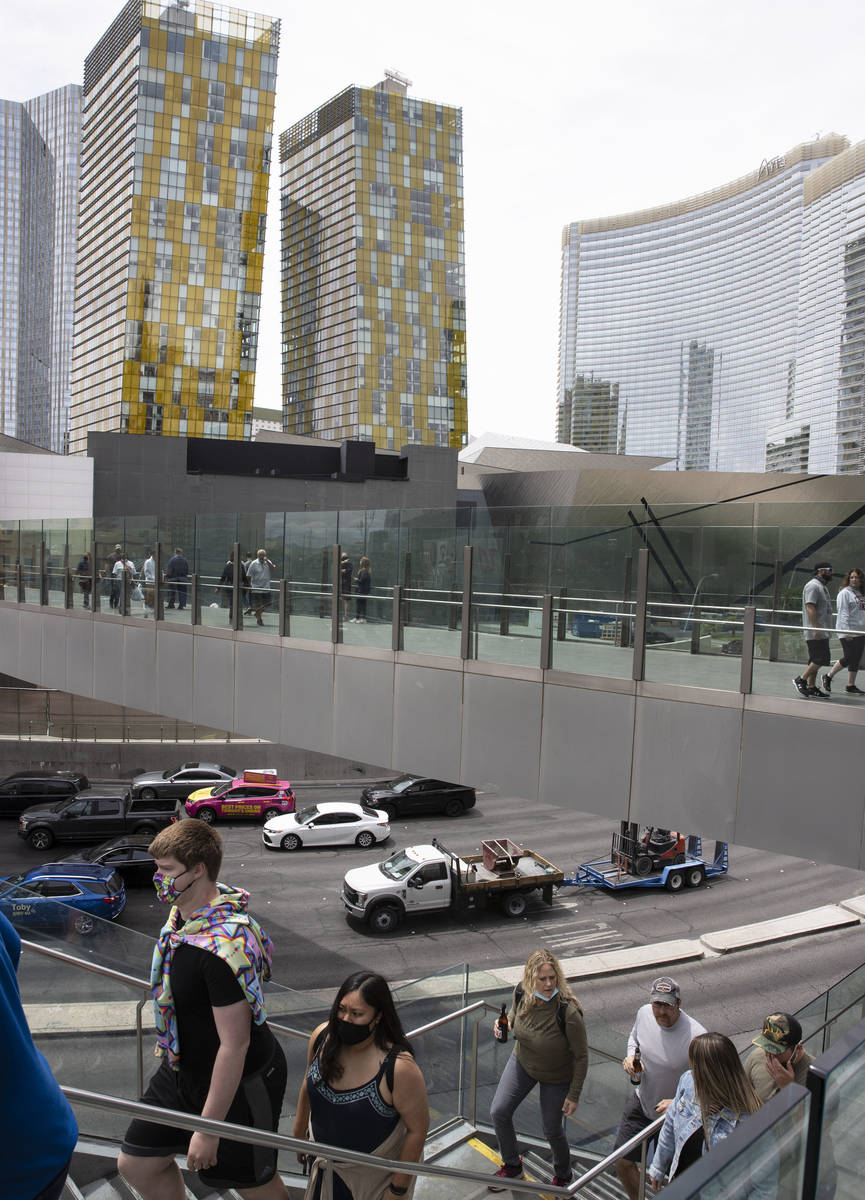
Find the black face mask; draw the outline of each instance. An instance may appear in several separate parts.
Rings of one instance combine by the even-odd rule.
[[[339,1019],[335,1022],[336,1035],[339,1041],[345,1045],[350,1046],[358,1045],[366,1040],[371,1036],[374,1027],[373,1023],[362,1025]]]

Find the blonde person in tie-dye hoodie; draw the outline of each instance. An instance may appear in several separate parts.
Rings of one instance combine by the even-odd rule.
[[[149,846],[157,867],[154,883],[159,899],[172,905],[155,947],[151,977],[160,1065],[142,1097],[144,1103],[259,1129],[277,1129],[286,1082],[285,1056],[267,1024],[262,987],[270,975],[272,943],[247,911],[248,893],[217,882],[223,856],[220,833],[200,821],[189,819],[165,828]],[[119,1159],[120,1172],[145,1200],[186,1195],[174,1155],[186,1153],[187,1163],[211,1189],[234,1188],[247,1200],[287,1200],[288,1194],[276,1171],[276,1151],[137,1119],[128,1128]]]

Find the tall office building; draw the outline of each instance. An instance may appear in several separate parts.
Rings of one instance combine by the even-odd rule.
[[[278,20],[197,0],[130,0],[85,61],[71,451],[84,452],[88,430],[244,439],[251,430],[279,28]]]
[[[0,432],[61,454],[66,448],[73,306],[81,87],[68,86],[24,102],[0,100],[0,279]]]
[[[557,435],[577,445],[596,426],[600,388],[616,398],[616,436],[607,431],[605,449],[669,457],[676,469],[777,470],[839,473],[865,471],[865,142],[851,148],[844,137],[829,135],[760,164],[752,173],[707,193],[651,210],[570,224],[563,234]]]
[[[466,359],[461,109],[408,97],[408,80],[391,71],[375,88],[350,87],[281,134],[281,164],[284,429],[290,433],[337,439],[371,439],[381,448],[397,449],[408,443],[461,447],[467,440]]]

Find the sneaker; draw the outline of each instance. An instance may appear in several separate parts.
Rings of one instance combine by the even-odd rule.
[[[800,676],[798,676],[793,678],[792,682],[798,693],[804,698],[808,698],[809,694],[809,690],[808,686]]]
[[[560,1187],[568,1186],[571,1182],[573,1178],[573,1171],[568,1171],[567,1175],[563,1176],[555,1173],[551,1182],[553,1186],[562,1186]]]
[[[831,695],[831,690],[832,678],[828,673],[824,673],[821,678],[820,682],[825,693]]]
[[[810,698],[831,698],[819,688],[815,687],[807,687],[807,696]]]
[[[860,695],[865,695],[865,691],[863,691],[854,685],[844,687],[847,694]]]
[[[509,1179],[519,1179],[523,1177],[522,1159],[520,1159],[519,1164],[515,1165],[503,1164],[501,1168],[493,1176],[504,1180]],[[492,1192],[502,1192],[508,1189],[502,1186],[489,1185],[488,1190]]]

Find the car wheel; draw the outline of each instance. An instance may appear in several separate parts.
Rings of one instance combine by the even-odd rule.
[[[157,831],[157,827],[151,823],[145,823],[135,827],[134,832],[150,835],[155,835]]]
[[[686,886],[693,888],[701,887],[705,880],[705,869],[702,867],[694,867],[685,872],[685,880]]]
[[[444,808],[444,814],[451,818],[460,816],[464,811],[464,807],[462,802],[459,798],[455,797],[447,802]]]
[[[283,814],[280,809],[271,807],[265,810],[263,814],[263,820],[265,823]]]
[[[30,845],[34,850],[41,851],[50,849],[53,845],[55,840],[53,835],[49,829],[36,829],[29,834],[28,839]]]
[[[156,789],[149,787],[141,789],[140,796],[143,799],[151,800],[157,797]]]
[[[501,903],[502,910],[507,916],[516,918],[523,915],[526,909],[527,905],[526,899],[524,894],[517,892],[506,896]]]
[[[92,933],[96,930],[96,919],[88,913],[84,912],[79,912],[76,916],[73,923],[75,931],[82,935],[88,935]]]
[[[633,874],[642,879],[652,873],[652,858],[647,855],[639,855],[634,862]]]
[[[373,932],[380,934],[388,934],[394,932],[400,924],[402,914],[396,905],[383,904],[375,908],[368,918],[368,923]]]
[[[375,836],[368,830],[359,833],[355,840],[355,844],[362,849],[369,849],[375,842]]]
[[[288,851],[294,851],[302,847],[302,843],[299,837],[295,833],[290,833],[283,838],[281,842],[281,849]]]
[[[214,810],[208,807],[202,807],[196,812],[195,816],[200,820],[209,825],[214,823],[216,816]]]
[[[684,886],[685,879],[683,871],[671,871],[668,875],[665,884],[666,889],[671,892],[676,892],[681,891]]]

